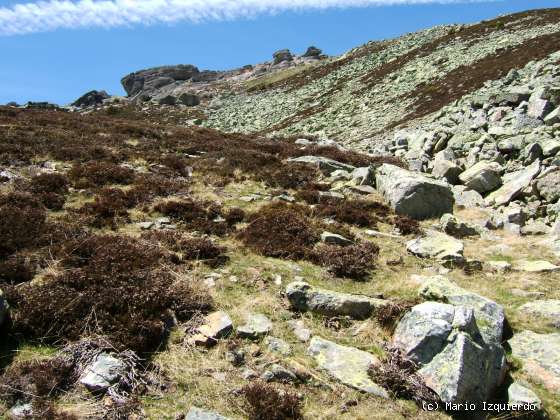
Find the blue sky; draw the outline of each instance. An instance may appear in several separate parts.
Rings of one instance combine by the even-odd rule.
[[[388,38],[439,24],[473,22],[503,14],[536,8],[554,7],[559,5],[557,0],[511,0],[462,4],[434,4],[379,6],[284,11],[273,14],[258,14],[252,17],[237,16],[229,20],[206,19],[201,24],[186,20],[170,23],[154,23],[150,25],[131,25],[106,28],[96,26],[81,29],[53,28],[49,31],[10,35],[2,35],[2,11],[22,1],[0,1],[0,104],[10,101],[47,100],[65,105],[90,89],[104,89],[113,94],[123,94],[119,78],[132,71],[164,64],[195,64],[201,69],[226,69],[269,60],[275,49],[288,48],[299,54],[310,45],[316,45],[330,55],[336,55],[370,40]],[[26,22],[14,22],[14,27],[25,27]],[[361,0],[348,0],[357,3]]]

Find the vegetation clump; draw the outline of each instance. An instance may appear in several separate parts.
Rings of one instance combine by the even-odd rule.
[[[61,263],[66,270],[45,280],[39,284],[26,284],[22,287],[2,286],[12,307],[13,331],[29,340],[40,340],[54,345],[62,341],[77,340],[82,336],[94,333],[106,336],[117,349],[131,349],[141,354],[153,351],[161,345],[167,334],[167,326],[175,314],[178,320],[188,320],[195,312],[208,310],[211,306],[210,298],[184,282],[180,282],[168,271],[161,267],[170,256],[156,245],[124,236],[92,236],[69,242],[60,251]]]
[[[379,247],[371,242],[363,242],[363,243],[342,247],[334,245],[322,245],[316,248],[313,252],[313,260],[319,264],[326,267],[330,272],[336,276],[350,278],[359,280],[367,276],[376,266],[376,260],[379,254]]]
[[[86,188],[99,187],[111,184],[121,184],[126,185],[132,183],[134,179],[134,172],[132,169],[115,164],[111,162],[103,161],[91,161],[84,164],[75,164],[69,172],[69,177],[77,188]]]
[[[250,215],[248,219],[249,225],[238,235],[242,242],[253,251],[264,256],[297,260],[309,258],[313,247],[319,240],[319,233],[314,227],[312,221],[306,214],[306,210],[303,206],[274,203],[263,207],[258,211]]]
[[[282,388],[262,381],[256,381],[245,386],[241,389],[241,393],[245,399],[245,409],[250,420],[299,420],[303,419],[302,408],[302,402],[296,393],[286,388]]]

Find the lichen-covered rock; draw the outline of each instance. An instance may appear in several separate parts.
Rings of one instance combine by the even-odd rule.
[[[560,329],[560,300],[537,300],[539,301],[529,302],[523,305],[519,309],[520,313],[535,317],[543,320],[550,326]]]
[[[476,191],[472,190],[465,186],[461,185],[456,185],[452,187],[453,196],[454,194],[455,204],[459,207],[468,208],[472,208],[481,207],[485,206],[485,201],[481,194]]]
[[[505,183],[497,190],[488,195],[485,200],[487,205],[502,206],[507,204],[515,198],[526,188],[530,185],[533,180],[540,172],[541,168],[540,162],[538,159],[528,167],[511,176],[511,180]]]
[[[211,411],[201,409],[197,407],[193,406],[186,415],[185,420],[229,420],[229,418],[222,416]]]
[[[536,181],[536,188],[539,195],[543,198],[549,203],[553,203],[557,202],[560,198],[560,170],[550,172],[541,178]]]
[[[353,244],[353,241],[344,237],[344,236],[325,231],[321,235],[321,241],[328,244],[343,246],[348,246]]]
[[[315,288],[304,282],[293,282],[286,287],[286,295],[292,307],[300,311],[309,311],[327,316],[349,316],[355,319],[364,319],[369,317],[380,309],[385,307],[390,303],[382,299],[372,298],[367,296],[342,293],[324,289]]]
[[[525,410],[528,411],[540,411],[542,406],[541,400],[532,390],[518,382],[513,382],[508,388],[508,403],[513,406],[519,406],[524,407],[533,406],[535,410]],[[516,411],[522,411],[521,409]]]
[[[227,313],[222,311],[217,311],[206,316],[201,326],[196,329],[196,333],[188,339],[189,343],[199,345],[209,346],[216,343],[218,339],[225,337],[233,331],[233,322]]]
[[[496,162],[481,161],[471,167],[459,175],[459,180],[467,187],[480,193],[483,193],[494,190],[502,184],[501,175],[503,169],[501,165]]]
[[[452,212],[454,201],[450,186],[446,183],[428,178],[418,173],[411,172],[393,165],[383,164],[376,170],[376,183],[377,189],[385,198],[397,214],[404,215],[420,220],[435,217],[439,217],[446,213]]]
[[[530,331],[523,331],[516,334],[509,342],[513,356],[521,360],[523,371],[534,381],[541,384],[550,391],[560,395],[560,333],[544,334],[540,334]]]
[[[368,373],[369,367],[380,363],[376,356],[364,351],[354,348],[340,345],[330,341],[317,337],[313,337],[308,348],[308,354],[314,358],[319,368],[326,371],[333,377],[342,383],[350,387],[369,394],[373,394],[381,397],[388,398],[388,393],[381,387],[372,381]]]
[[[105,392],[112,385],[118,382],[124,374],[126,370],[126,366],[124,362],[111,354],[105,353],[101,353],[97,357],[85,370],[79,382],[86,387],[91,393],[98,393]]]
[[[560,271],[560,266],[557,266],[547,261],[542,260],[532,261],[525,260],[514,263],[513,268],[515,271],[519,271],[531,273],[543,273]]]
[[[420,296],[426,299],[444,302],[456,306],[463,306],[472,308],[478,323],[479,329],[486,343],[501,344],[503,337],[505,314],[503,307],[495,302],[487,298],[466,290],[457,285],[457,284],[442,276],[434,276],[426,279],[420,288],[419,292]]]
[[[337,170],[343,170],[348,172],[352,172],[356,169],[354,166],[342,163],[335,160],[323,157],[317,156],[300,156],[302,157],[292,158],[288,159],[288,162],[302,163],[311,165],[316,167],[322,172],[327,175],[329,175]]]
[[[462,238],[472,236],[479,236],[482,230],[479,226],[460,220],[452,214],[446,214],[440,219],[440,224],[442,231],[451,236],[458,238]]]
[[[269,352],[277,353],[283,356],[288,356],[292,354],[292,347],[285,341],[279,338],[269,336],[264,339],[264,343],[268,348]]]
[[[438,179],[442,179],[446,181],[451,184],[457,184],[459,179],[459,175],[463,172],[461,168],[453,162],[443,159],[435,159],[432,170],[432,176]]]
[[[452,266],[459,266],[465,263],[465,259],[463,254],[464,250],[464,246],[462,242],[450,236],[440,232],[429,230],[423,236],[407,242],[406,247],[409,252],[421,258],[429,258],[434,259],[444,264]]]
[[[272,322],[265,315],[261,314],[250,314],[247,318],[247,323],[237,328],[237,335],[242,338],[257,339],[266,335],[272,330]]]

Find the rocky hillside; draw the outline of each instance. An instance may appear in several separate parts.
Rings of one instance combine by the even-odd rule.
[[[90,91],[66,109],[47,104],[0,107],[0,417],[45,419],[331,419],[560,418],[560,177],[560,9],[524,13],[466,26],[445,26],[359,47],[340,57],[326,57],[314,46],[298,57],[286,50],[276,52],[271,62],[226,72],[202,71],[192,65],[168,66],[138,71],[122,79],[128,98],[109,97],[105,92]]]

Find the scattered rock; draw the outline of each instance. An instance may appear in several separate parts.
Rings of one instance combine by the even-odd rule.
[[[455,201],[455,204],[459,207],[468,208],[485,207],[485,201],[481,194],[462,185],[457,185],[452,187],[452,190]]]
[[[356,169],[354,166],[346,164],[327,158],[315,156],[300,156],[302,157],[292,158],[288,159],[288,162],[292,162],[309,164],[315,166],[322,172],[326,175],[330,175],[332,173],[337,170],[343,170],[348,172],[352,172]]]
[[[500,273],[504,273],[512,270],[512,265],[509,263],[505,261],[488,261],[486,264],[490,270],[496,272]]]
[[[459,175],[463,172],[461,168],[453,162],[443,159],[434,159],[434,165],[432,169],[432,174],[435,178],[439,179],[443,179],[451,184],[457,184],[459,180]]]
[[[464,246],[462,242],[448,235],[432,230],[427,230],[424,236],[409,241],[406,245],[408,252],[421,258],[429,258],[437,260],[445,265],[454,266],[461,266],[465,261],[464,254]]]
[[[282,339],[274,337],[269,336],[264,339],[264,343],[268,348],[269,352],[277,353],[283,356],[288,356],[292,354],[292,349],[290,345]]]
[[[197,345],[209,346],[216,344],[217,340],[228,336],[233,330],[233,322],[227,313],[222,311],[217,311],[206,316],[201,326],[197,328],[196,333],[188,339],[189,343]]]
[[[250,314],[247,319],[247,323],[237,328],[237,333],[239,337],[244,338],[253,339],[257,339],[268,334],[272,329],[272,323],[265,315],[261,314]]]
[[[522,361],[522,369],[531,379],[531,380],[541,384],[550,391],[560,395],[560,333],[544,334],[540,334],[530,331],[523,331],[516,334],[509,342],[513,356]]]
[[[553,203],[557,202],[560,198],[560,170],[549,172],[549,173],[540,178],[536,182],[536,188],[539,195],[543,198],[549,203]]]
[[[513,406],[517,406],[524,407],[531,406],[535,407],[531,410],[512,410],[515,411],[540,411],[542,405],[541,401],[537,395],[530,389],[522,385],[518,382],[513,382],[508,388],[508,403]]]
[[[324,370],[340,382],[350,387],[369,394],[373,394],[385,398],[389,398],[388,393],[381,387],[372,381],[368,373],[369,367],[380,363],[376,356],[358,349],[337,344],[319,337],[313,337],[307,351],[316,361],[320,369]]]
[[[293,331],[295,336],[302,342],[308,342],[311,338],[312,333],[310,329],[306,328],[304,322],[301,320],[291,320],[288,322]]]
[[[446,213],[452,212],[454,201],[453,195],[448,184],[443,182],[430,179],[420,174],[411,172],[393,165],[383,164],[377,169],[376,176],[376,183],[378,191],[383,195],[397,214],[406,215],[412,218],[421,220],[433,217],[439,217]]]
[[[442,231],[449,235],[459,239],[462,238],[472,236],[480,236],[481,227],[476,225],[471,224],[460,220],[452,214],[446,214],[441,218],[440,223]]]
[[[538,160],[525,169],[520,171],[513,176],[511,180],[505,183],[502,187],[488,195],[485,200],[487,205],[502,206],[507,204],[519,195],[523,190],[529,186],[532,181],[539,173],[541,169],[540,164]]]
[[[546,321],[548,325],[556,328],[560,329],[560,300],[538,300],[540,301],[529,302],[523,305],[519,308],[519,312],[523,314],[529,315]]]
[[[525,260],[523,261],[519,261],[514,264],[513,268],[515,271],[519,271],[531,273],[542,273],[555,272],[560,270],[560,267],[553,264],[547,261],[529,261]]]
[[[97,357],[84,371],[82,378],[80,379],[80,383],[86,387],[91,393],[102,393],[107,391],[109,387],[113,385],[119,381],[125,372],[126,366],[123,361],[108,353],[100,353]]]
[[[503,336],[505,319],[505,313],[503,307],[495,302],[487,298],[461,288],[457,284],[442,276],[434,276],[428,278],[421,286],[419,292],[420,296],[426,299],[444,302],[456,306],[465,306],[473,309],[477,320],[479,321],[478,326],[483,337],[486,343],[500,344],[504,338]]]
[[[322,50],[314,46],[310,46],[303,55],[303,57],[317,57],[321,56],[322,52]]]
[[[298,378],[293,372],[286,368],[280,365],[275,363],[268,367],[268,369],[261,375],[261,379],[262,379],[268,382],[294,383],[298,382]]]
[[[281,49],[283,50],[276,51],[273,55],[274,62],[273,62],[275,65],[284,62],[293,60],[293,56],[289,49]]]
[[[219,415],[211,411],[201,409],[197,407],[193,406],[186,415],[185,420],[229,420],[229,418]]]
[[[328,316],[348,316],[355,319],[366,319],[380,309],[385,307],[390,303],[386,300],[373,298],[361,295],[342,293],[316,288],[304,282],[293,282],[286,287],[286,295],[292,307],[300,311],[309,311]]]
[[[481,161],[474,165],[459,175],[459,179],[465,186],[480,193],[492,191],[499,187],[502,183],[501,176],[503,169],[501,165],[496,162]]]
[[[352,243],[354,242],[340,235],[324,231],[321,235],[321,241],[325,243],[330,244],[342,246],[346,246],[354,244]]]

